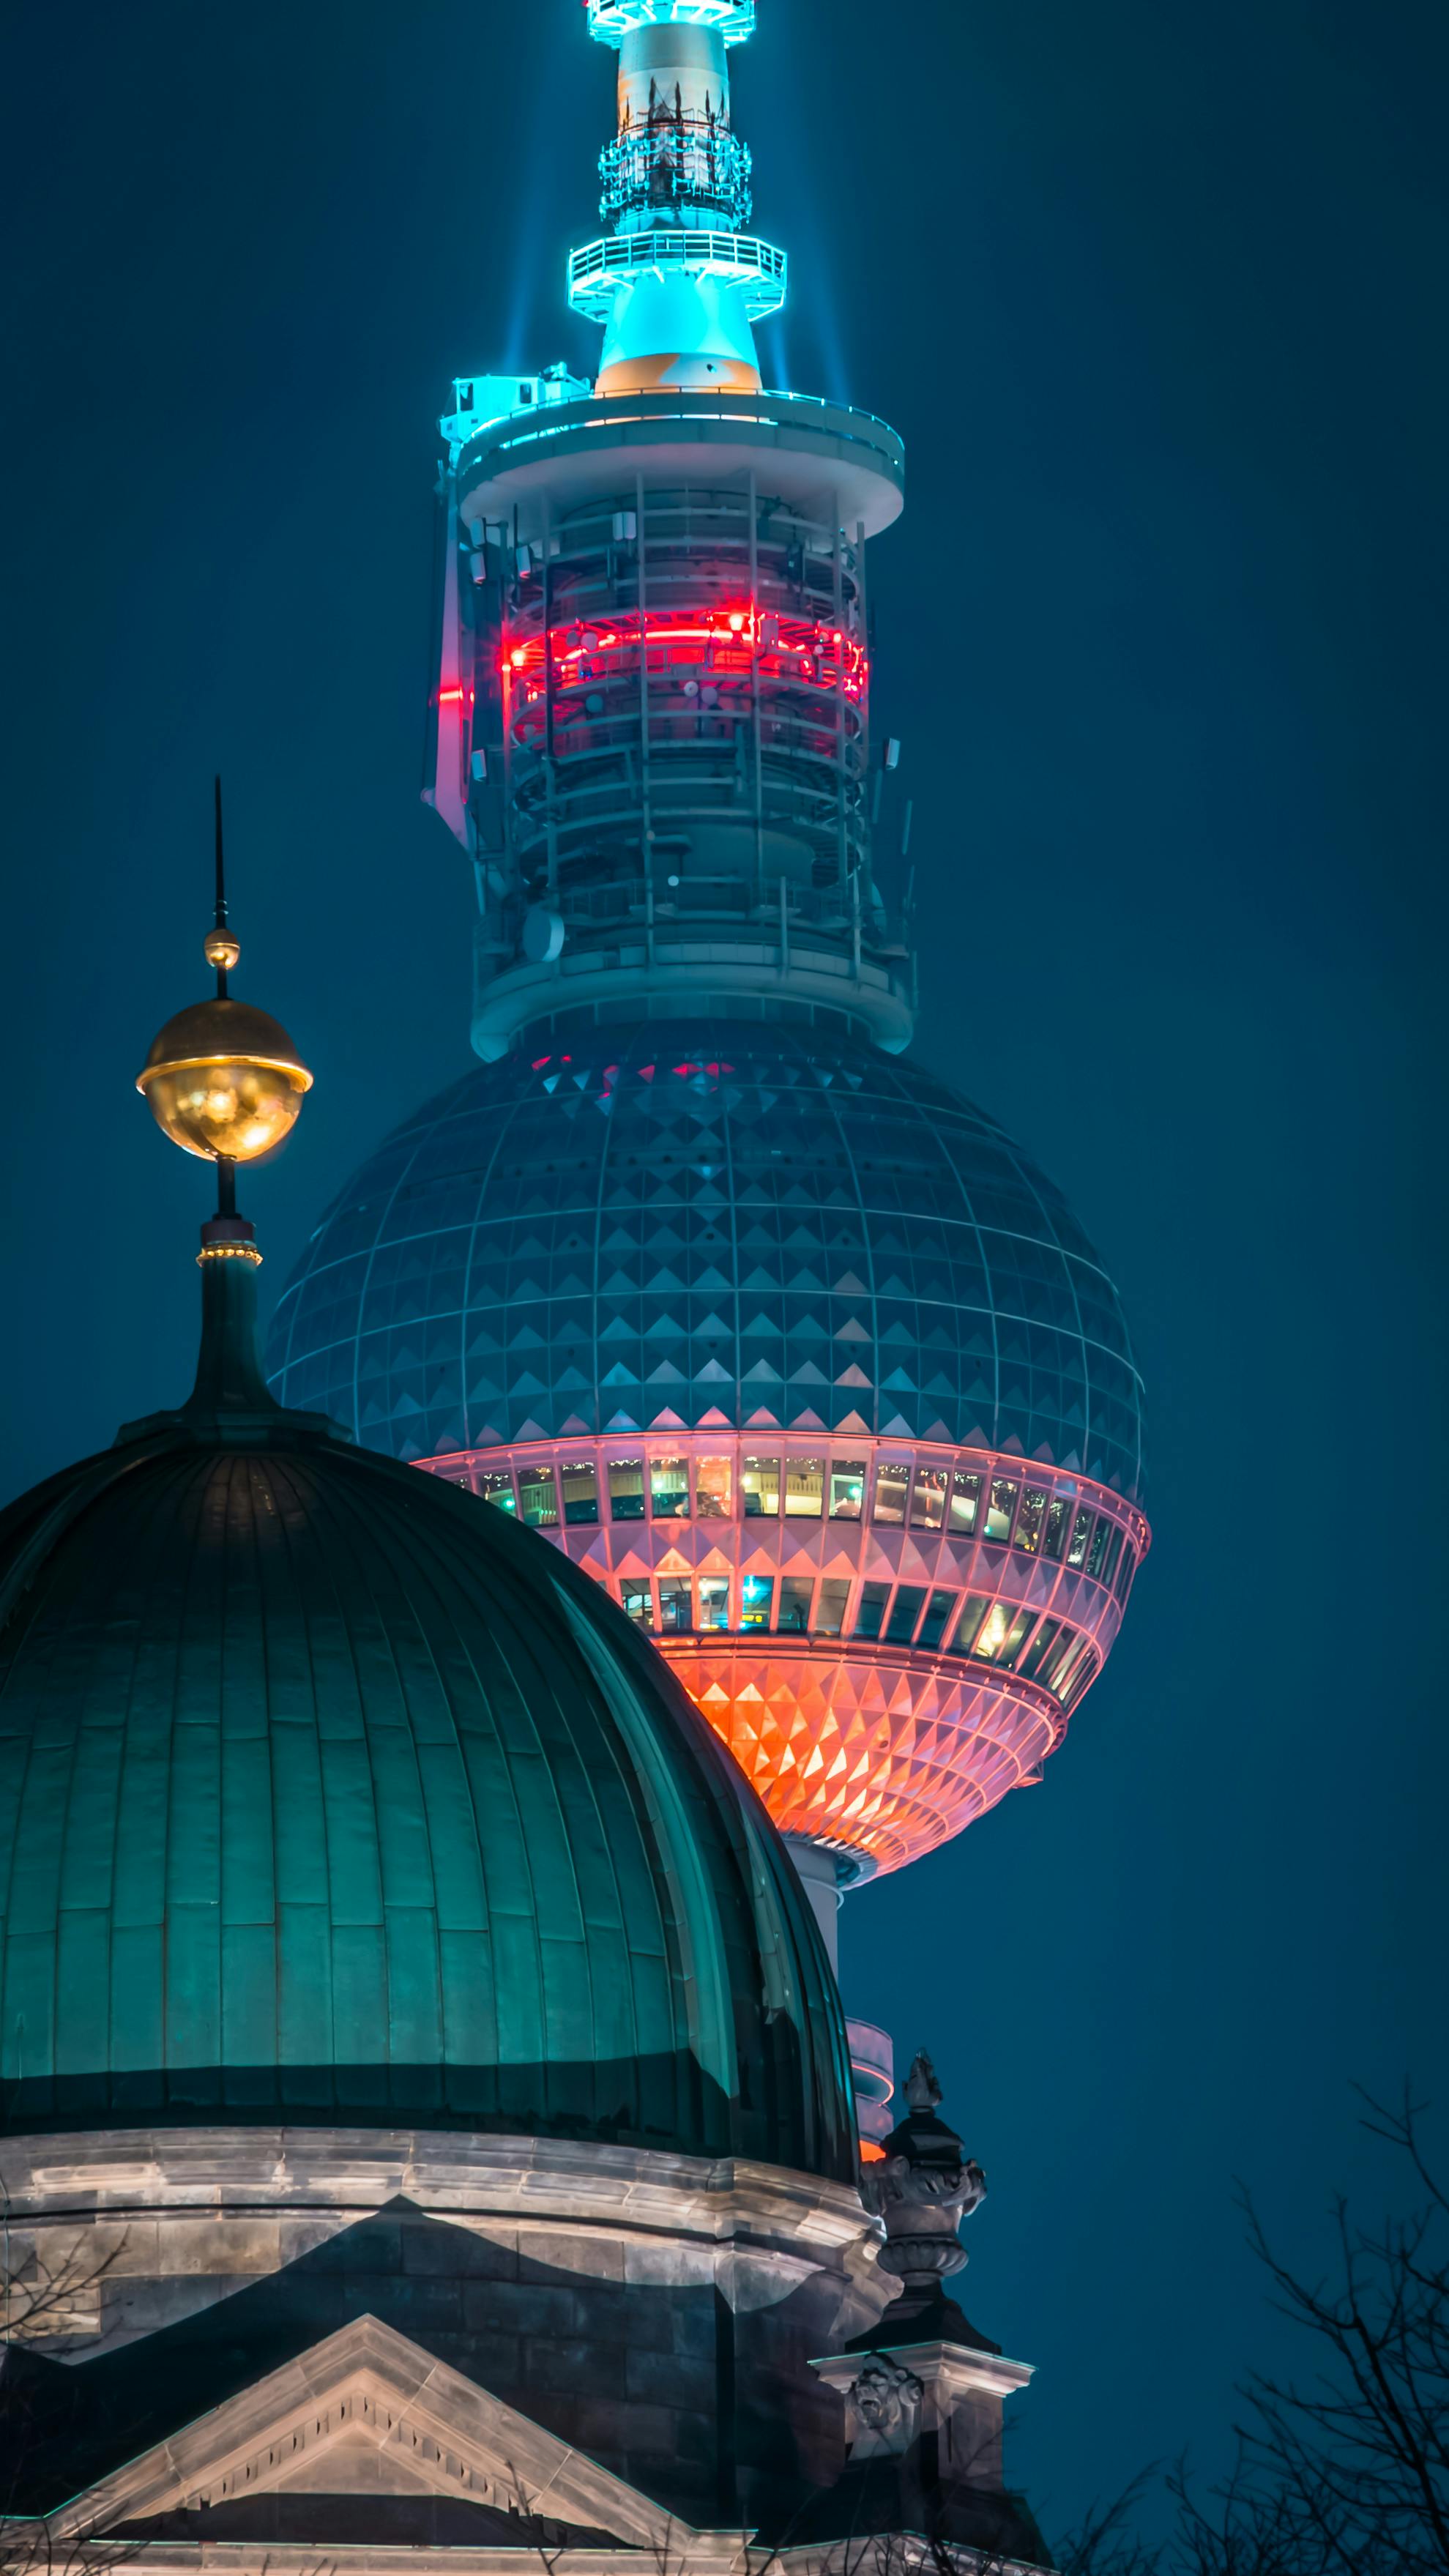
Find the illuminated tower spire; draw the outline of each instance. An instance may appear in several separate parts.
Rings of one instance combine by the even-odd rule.
[[[608,395],[667,387],[759,392],[762,384],[751,326],[784,305],[786,255],[745,230],[752,212],[750,151],[731,132],[727,49],[754,29],[754,0],[586,0],[591,35],[618,50],[618,132],[601,157],[601,212],[610,232],[570,255],[568,292],[575,309],[606,326],[597,391]]]

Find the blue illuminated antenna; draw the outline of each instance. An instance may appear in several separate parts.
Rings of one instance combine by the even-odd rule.
[[[731,131],[727,47],[747,39],[755,24],[754,0],[586,0],[590,33],[619,55],[617,133],[600,157],[601,216],[609,230],[569,254],[568,295],[574,310],[605,328],[598,389],[605,394],[691,387],[754,391],[762,384],[752,329],[786,301],[786,253],[751,232],[751,154]]]

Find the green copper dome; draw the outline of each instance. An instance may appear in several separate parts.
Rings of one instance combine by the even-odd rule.
[[[275,1408],[257,1373],[249,1331],[253,1270],[245,1256],[203,1263],[208,1319],[197,1391],[185,1411],[133,1427],[110,1453],[65,1472],[0,1515],[0,2125],[10,2131],[173,2122],[405,2123],[598,2139],[705,2155],[741,2155],[845,2180],[856,2170],[848,2065],[839,2001],[802,1889],[756,1797],[646,1642],[566,1558],[462,1490],[349,1444],[321,1421]]]

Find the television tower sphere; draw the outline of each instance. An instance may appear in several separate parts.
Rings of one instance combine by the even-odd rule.
[[[761,1793],[832,1918],[837,1883],[914,1859],[1038,1775],[1112,1648],[1143,1552],[1140,1387],[1116,1290],[1058,1193],[994,1122],[903,1057],[915,1023],[909,828],[899,745],[871,739],[867,547],[903,507],[904,450],[886,423],[848,406],[764,389],[753,327],[785,298],[785,256],[751,232],[750,157],[732,130],[727,47],[748,37],[754,11],[709,0],[588,0],[589,32],[618,52],[618,131],[601,156],[605,233],[569,258],[569,300],[605,328],[600,376],[460,377],[444,422],[427,795],[471,859],[478,898],[472,1037],[483,1066],[405,1124],[341,1191],[280,1302],[270,1351],[273,1382],[287,1404],[325,1408],[370,1443],[469,1486],[567,1551],[648,1631]]]

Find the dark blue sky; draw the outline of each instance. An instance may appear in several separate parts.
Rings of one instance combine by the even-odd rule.
[[[1329,2186],[1381,2182],[1355,2134],[1349,2084],[1442,2086],[1446,1710],[1440,1481],[1446,665],[1446,14],[1430,0],[1261,0],[1199,10],[1147,1],[761,1],[761,34],[737,65],[736,118],[755,151],[760,226],[791,249],[795,292],[769,372],[886,413],[908,440],[909,510],[875,554],[879,714],[907,745],[924,918],[922,1057],[1002,1118],[1066,1188],[1124,1289],[1150,1388],[1156,1549],[1117,1655],[1046,1778],[934,1860],[851,1901],[843,1941],[849,2002],[937,2052],[954,2114],[993,2178],[964,2293],[980,2324],[1040,2370],[1016,2461],[1051,2517],[1184,2445],[1218,2456],[1240,2369],[1280,2354],[1231,2200],[1237,2174],[1307,2260]],[[466,1064],[468,885],[452,845],[419,804],[434,418],[453,371],[590,356],[557,293],[564,248],[590,225],[610,78],[572,0],[110,8],[84,0],[12,28],[5,410],[7,815],[0,995],[9,1111],[4,1490],[98,1444],[188,1379],[203,1173],[163,1149],[129,1083],[156,1024],[200,990],[211,769],[227,772],[244,988],[292,1026],[319,1084],[288,1155],[249,1187],[277,1288],[319,1207],[388,1123]]]

